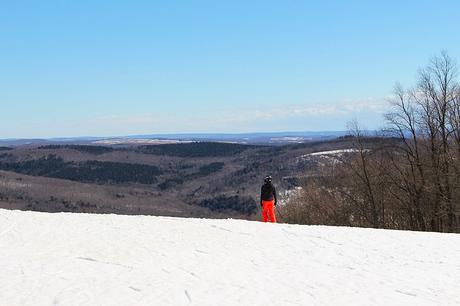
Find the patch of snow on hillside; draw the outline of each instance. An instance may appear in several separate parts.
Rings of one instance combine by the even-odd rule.
[[[342,155],[346,153],[356,153],[360,151],[356,149],[341,149],[339,150],[334,150],[318,152],[310,153],[303,156],[320,156],[329,155],[333,155],[337,156],[338,155]]]
[[[171,144],[190,143],[193,141],[172,140],[168,139],[142,139],[122,138],[118,138],[116,139],[106,139],[94,141],[92,142],[93,144],[104,145],[139,145],[141,144],[150,145]]]
[[[281,194],[280,199],[279,201],[281,205],[285,205],[292,199],[298,196],[301,192],[303,188],[298,186],[292,189],[288,189],[283,191]]]
[[[274,137],[270,138],[269,142],[272,143],[280,142],[293,143],[302,143],[306,141],[306,140],[310,140],[309,138],[299,137],[286,136],[284,137]]]
[[[300,163],[308,161],[314,161],[320,165],[321,166],[325,166],[327,165],[321,162],[322,161],[327,163],[331,163],[336,164],[341,162],[340,157],[341,157],[345,154],[354,153],[356,153],[360,151],[356,149],[341,149],[337,150],[333,150],[317,152],[310,153],[302,155],[301,156],[297,158],[297,162]]]
[[[188,219],[164,217],[55,213],[56,214],[0,210],[0,305],[264,305],[458,305],[460,301],[460,235],[336,227],[275,224],[237,220]]]

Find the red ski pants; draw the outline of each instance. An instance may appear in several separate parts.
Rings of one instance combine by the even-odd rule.
[[[262,201],[262,214],[263,222],[267,222],[268,221],[274,223],[276,223],[276,219],[274,205],[274,200],[270,201]]]

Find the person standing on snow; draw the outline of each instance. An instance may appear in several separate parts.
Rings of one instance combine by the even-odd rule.
[[[262,208],[262,214],[263,222],[268,222],[276,223],[275,208],[277,204],[277,200],[275,187],[272,183],[272,176],[265,176],[264,183],[261,188],[261,195],[260,204]]]

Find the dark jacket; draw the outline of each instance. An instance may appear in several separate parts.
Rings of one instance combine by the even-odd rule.
[[[273,184],[269,182],[270,183],[265,183],[261,188],[261,196],[260,203],[262,206],[262,201],[269,201],[274,200],[275,202],[275,206],[277,203],[276,190]]]

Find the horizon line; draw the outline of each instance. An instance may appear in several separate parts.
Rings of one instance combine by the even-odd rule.
[[[16,137],[0,138],[0,141],[29,140],[42,140],[85,139],[96,139],[119,138],[147,137],[188,136],[212,136],[216,135],[227,136],[255,135],[283,134],[291,134],[314,133],[316,134],[321,133],[347,133],[347,130],[306,130],[304,131],[280,131],[258,132],[185,132],[163,133],[155,133],[135,134],[121,135],[99,136],[92,136],[88,135],[82,136],[73,136],[39,137]],[[375,131],[370,129],[365,131]]]

